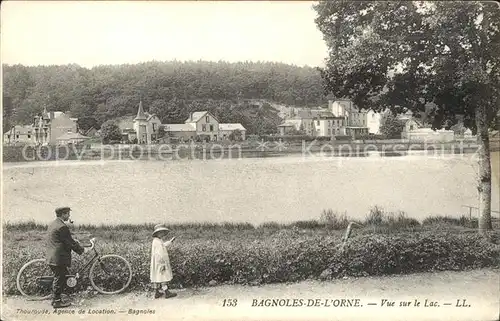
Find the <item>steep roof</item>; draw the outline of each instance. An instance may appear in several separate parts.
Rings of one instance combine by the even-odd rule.
[[[134,121],[137,120],[147,120],[147,118],[143,108],[142,99],[139,103],[139,107],[138,110],[137,115],[134,119]]]
[[[46,106],[44,104],[44,107],[41,115],[42,117],[42,119],[49,119],[49,117]]]
[[[151,120],[153,118],[158,116],[155,114],[151,114],[147,112],[145,112],[146,118],[147,116],[147,121]]]
[[[196,122],[198,121],[208,113],[208,111],[200,111],[198,112],[193,112],[190,116],[185,122],[186,123]]]
[[[97,131],[97,129],[93,127],[89,128],[85,133],[85,135],[94,135]]]

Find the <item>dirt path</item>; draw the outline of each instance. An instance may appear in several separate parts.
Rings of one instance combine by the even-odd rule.
[[[64,314],[58,315],[50,308],[50,301],[28,302],[20,297],[3,297],[2,320],[70,320],[196,320],[406,320],[498,320],[500,307],[499,270],[483,269],[466,272],[446,272],[417,274],[404,276],[349,279],[326,282],[310,281],[292,284],[280,284],[255,287],[245,286],[219,286],[207,288],[179,290],[178,297],[171,299],[153,299],[150,293],[130,293],[112,296],[97,296],[89,299],[75,298],[72,308],[61,310],[75,315]],[[265,299],[274,299],[279,304],[289,304],[281,307],[251,306],[256,303],[263,303]],[[356,298],[360,307],[333,307],[342,299],[352,299],[349,303],[356,304]],[[223,307],[223,299],[237,299],[237,307]],[[380,306],[384,299],[395,302],[395,307]],[[400,301],[411,302],[410,307],[400,307]],[[421,302],[419,307],[414,306],[415,299]],[[317,302],[322,306],[307,306]],[[431,302],[440,306],[430,308]],[[466,307],[457,307],[457,299],[460,304]],[[45,315],[35,314],[44,312],[49,313]],[[79,310],[86,313],[78,315]],[[117,314],[108,314],[112,310]]]

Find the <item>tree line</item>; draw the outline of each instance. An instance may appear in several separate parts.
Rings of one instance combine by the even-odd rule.
[[[270,129],[279,121],[276,111],[267,104],[258,108],[253,107],[251,100],[257,99],[279,104],[307,107],[321,105],[324,101],[321,75],[316,68],[268,62],[238,62],[238,63],[198,61],[181,62],[177,61],[161,62],[152,61],[147,63],[97,66],[90,69],[74,64],[43,66],[3,65],[4,83],[4,131],[14,124],[27,124],[46,106],[48,111],[69,111],[71,116],[81,119],[82,127],[99,126],[107,120],[136,113],[138,104],[141,99],[147,111],[157,114],[164,123],[176,123],[183,122],[192,110],[210,110],[223,122],[240,122],[249,127],[249,132],[257,132]],[[268,117],[260,125],[256,118],[263,116]]]
[[[381,111],[387,108],[394,112],[401,111],[402,106],[415,113],[424,112],[427,104],[431,102],[436,105],[430,117],[433,128],[439,128],[447,122],[451,125],[457,122],[457,116],[462,115],[463,124],[477,134],[479,147],[477,155],[479,166],[477,184],[479,199],[479,232],[486,237],[492,228],[491,211],[491,174],[489,129],[498,127],[500,99],[500,54],[500,6],[492,2],[398,2],[388,1],[380,2],[358,1],[319,1],[314,7],[317,14],[315,21],[329,49],[326,67],[321,71],[326,91],[336,96],[346,96],[352,99],[357,106]]]

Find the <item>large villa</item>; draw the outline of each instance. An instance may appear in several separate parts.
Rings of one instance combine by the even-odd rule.
[[[305,109],[296,111],[292,109],[289,115],[286,117],[284,122],[278,126],[280,135],[286,135],[292,132],[301,131],[308,136],[321,137],[328,137],[340,135],[346,135],[354,137],[370,134],[378,134],[380,129],[381,114],[368,110],[360,109],[355,106],[351,100],[347,99],[340,99],[338,100],[329,100],[328,104],[328,108],[312,109]]]
[[[150,144],[156,141],[160,135],[160,129],[161,127],[167,137],[175,137],[183,141],[195,140],[198,136],[206,140],[212,141],[227,140],[233,132],[240,131],[240,139],[245,140],[246,130],[240,123],[220,123],[218,119],[208,111],[199,111],[191,113],[184,123],[178,124],[162,124],[160,120],[156,115],[145,112],[141,101],[139,105],[137,114],[135,118],[127,117],[119,121],[118,125],[122,133],[122,140],[131,142],[136,140],[140,144]]]
[[[158,142],[161,136],[179,139],[181,141],[195,140],[200,138],[206,141],[219,141],[237,137],[237,139],[246,140],[246,129],[239,123],[220,123],[218,119],[208,111],[199,111],[191,113],[183,124],[162,124],[160,119],[156,115],[145,112],[140,100],[136,117],[130,116],[121,117],[117,122],[122,134],[122,142],[135,142],[141,144],[152,144]],[[78,128],[77,118],[72,118],[66,113],[59,111],[48,112],[45,107],[43,112],[34,118],[32,124],[26,125],[16,125],[4,133],[2,141],[6,144],[12,144],[53,145],[78,144],[90,138],[81,134]],[[230,136],[238,131],[239,135]]]

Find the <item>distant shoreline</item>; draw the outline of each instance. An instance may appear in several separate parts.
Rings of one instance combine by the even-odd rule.
[[[280,157],[294,155],[329,157],[371,157],[375,156],[388,157],[396,157],[407,156],[415,152],[419,155],[428,156],[433,156],[457,154],[475,154],[479,147],[476,143],[464,142],[440,143],[376,143],[308,142],[296,143],[266,142],[262,143],[250,142],[243,142],[239,144],[219,144],[215,143],[209,144],[121,145],[67,146],[46,146],[37,148],[24,146],[4,146],[3,153],[3,163],[27,163],[43,161],[60,161],[79,160],[83,161],[138,160],[178,160],[199,159],[208,160],[227,159]],[[490,152],[500,152],[500,143],[492,142],[490,146]]]

